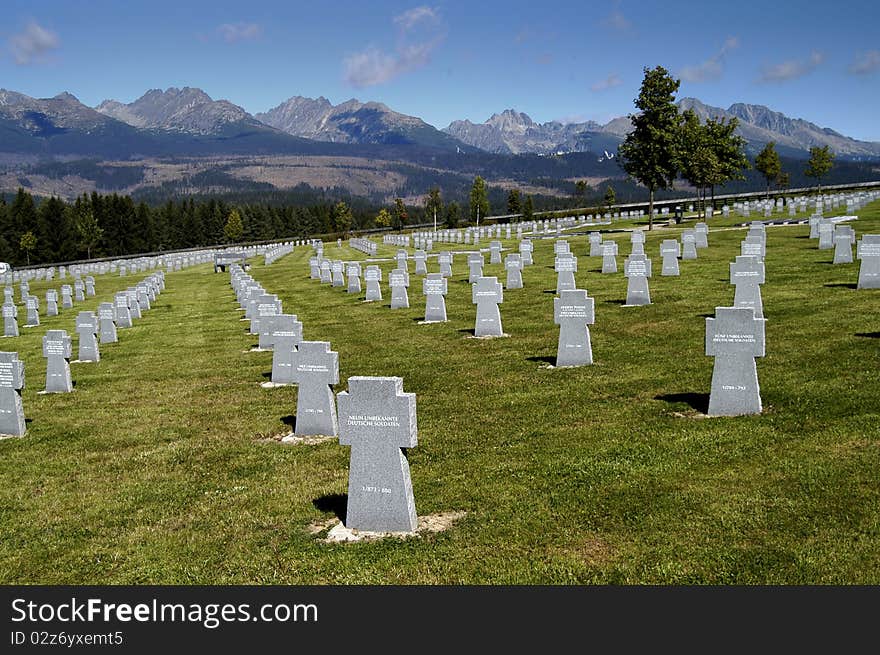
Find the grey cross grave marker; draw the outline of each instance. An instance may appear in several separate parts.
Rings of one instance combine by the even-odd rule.
[[[407,288],[409,285],[409,275],[407,271],[403,269],[395,269],[389,273],[389,285],[391,289],[391,309],[408,308],[409,304]]]
[[[554,261],[554,268],[557,273],[557,281],[556,292],[558,296],[564,290],[576,289],[574,274],[577,270],[577,259],[571,252],[566,252],[557,254]]]
[[[109,302],[99,303],[98,311],[99,329],[100,343],[114,343],[118,341],[116,325],[116,309],[114,303]]]
[[[423,293],[426,298],[425,317],[423,321],[427,323],[438,322],[445,322],[447,318],[445,301],[445,297],[448,287],[446,278],[440,273],[428,273],[423,280]]]
[[[508,290],[513,289],[523,289],[522,272],[523,265],[521,255],[516,253],[511,253],[505,256],[504,265],[506,272],[507,270],[506,287]]]
[[[97,337],[98,330],[98,322],[95,313],[90,311],[82,311],[77,315],[76,322],[76,331],[79,337],[78,360],[82,362],[98,362],[100,359]]]
[[[674,239],[666,239],[661,242],[660,249],[662,260],[661,276],[679,276],[680,272],[678,259],[681,253],[681,247],[679,242]]]
[[[595,323],[594,304],[594,299],[587,296],[586,290],[579,289],[563,290],[558,298],[554,298],[554,322],[560,326],[556,363],[556,367],[589,365],[593,363],[589,329],[588,325]]]
[[[481,277],[472,286],[472,303],[477,305],[474,335],[478,337],[489,336],[503,336],[500,312],[498,305],[503,302],[503,292],[502,285],[498,282],[496,277]]]
[[[602,242],[602,267],[601,271],[603,274],[610,273],[615,273],[618,271],[616,258],[618,251],[618,247],[615,241],[608,240]]]
[[[403,392],[403,379],[398,377],[350,377],[348,391],[341,392],[338,397],[340,423],[339,444],[351,447],[347,506],[345,524],[348,529],[375,532],[415,532],[417,525],[417,517],[408,462],[403,449],[417,446],[416,394]]]
[[[21,396],[21,391],[25,385],[25,378],[24,363],[19,360],[17,352],[0,352],[0,435],[23,436],[26,430],[26,425]]]
[[[860,261],[860,266],[857,289],[880,289],[880,234],[864,234],[858,243],[857,252],[857,257]]]
[[[646,305],[651,304],[648,281],[648,278],[652,276],[652,271],[651,260],[644,255],[633,254],[626,258],[624,265],[624,274],[627,279],[627,287],[626,306]]]
[[[763,318],[763,308],[760,287],[765,281],[765,266],[759,259],[753,256],[737,256],[735,262],[730,264],[730,283],[735,285],[734,307],[752,308],[756,318]]]
[[[19,336],[19,329],[17,319],[17,307],[12,301],[6,301],[2,306],[2,312],[4,323],[4,337],[15,337]]]
[[[72,340],[65,330],[49,330],[43,337],[42,343],[43,349],[43,356],[47,361],[45,388],[46,393],[68,393],[73,390],[69,362],[72,352]]]
[[[114,296],[114,301],[116,309],[117,322],[117,327],[122,328],[130,328],[132,324],[130,306],[130,302],[128,294],[124,292],[119,292]]]
[[[292,382],[298,385],[296,421],[294,435],[337,435],[336,409],[331,385],[339,383],[339,374],[338,353],[330,350],[330,343],[321,341],[301,341],[292,356]]]
[[[278,314],[273,321],[273,355],[271,377],[271,382],[275,384],[291,384],[295,382],[294,367],[294,354],[297,350],[298,345],[302,342],[302,324],[295,315],[287,314]]]
[[[715,318],[706,318],[706,355],[715,357],[708,412],[711,416],[735,416],[760,413],[762,409],[755,358],[765,356],[765,319],[756,318],[752,308],[717,307]]]
[[[382,301],[382,295],[380,283],[382,279],[382,272],[378,265],[367,265],[365,272],[366,292],[365,301]]]

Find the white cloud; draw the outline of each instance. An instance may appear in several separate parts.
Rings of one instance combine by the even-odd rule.
[[[813,51],[808,59],[804,60],[791,60],[777,64],[765,67],[759,79],[760,82],[781,82],[793,80],[808,74],[814,70],[823,63],[825,57],[823,53],[817,51]]]
[[[347,83],[359,88],[378,85],[426,65],[430,60],[431,53],[438,47],[445,37],[442,27],[442,22],[436,10],[423,6],[418,6],[392,18],[398,32],[397,45],[393,52],[388,52],[372,45],[343,59],[344,77]]]
[[[871,50],[859,55],[854,63],[850,67],[850,72],[857,75],[865,75],[873,73],[880,69],[880,50]]]
[[[238,22],[236,23],[229,23],[220,25],[217,29],[217,33],[222,39],[228,43],[234,43],[242,41],[259,39],[262,35],[262,28],[259,24],[253,23]]]
[[[394,24],[404,31],[408,31],[412,29],[417,25],[421,23],[436,23],[440,20],[436,10],[426,6],[420,6],[409,10],[393,18]]]
[[[601,23],[604,27],[618,31],[624,32],[629,31],[632,27],[632,23],[622,12],[619,7],[620,3],[619,0],[615,0],[611,13],[602,20]]]
[[[26,65],[43,61],[48,53],[60,47],[60,40],[57,34],[33,21],[30,21],[23,31],[10,37],[9,46],[16,64],[21,65]]]
[[[612,73],[605,79],[595,83],[591,87],[592,92],[598,92],[607,90],[621,85],[622,81],[616,73]]]
[[[679,71],[678,76],[683,80],[688,82],[697,83],[719,79],[723,73],[725,56],[732,50],[739,46],[739,41],[738,37],[728,37],[725,41],[721,48],[714,56],[698,65],[692,66],[686,66]]]

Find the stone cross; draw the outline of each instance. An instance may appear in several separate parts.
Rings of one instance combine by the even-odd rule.
[[[819,243],[818,248],[821,250],[831,249],[835,246],[833,245],[834,223],[829,219],[821,219],[818,223],[818,227]]]
[[[697,259],[696,240],[696,232],[692,229],[682,231],[681,235],[682,249],[682,260],[693,260]]]
[[[71,285],[61,285],[62,301],[62,308],[65,309],[72,308],[73,304],[72,295],[73,291]]]
[[[19,336],[19,329],[17,319],[17,308],[14,302],[8,301],[2,305],[2,314],[4,322],[4,337],[15,337]]]
[[[95,280],[93,276],[87,276],[85,279],[85,291],[87,296],[95,296]]]
[[[114,297],[114,302],[116,309],[116,323],[118,328],[130,328],[132,325],[132,320],[130,308],[130,302],[128,294],[124,292],[119,292]]]
[[[577,270],[577,258],[570,252],[557,254],[554,263],[554,268],[557,273],[557,285],[556,290],[557,296],[562,291],[576,288],[574,274]]]
[[[109,343],[113,343],[118,342],[116,324],[116,308],[114,303],[109,302],[99,303],[98,313],[100,344]]]
[[[382,279],[382,272],[378,265],[367,265],[365,272],[366,292],[365,301],[382,301],[382,295],[380,283]]]
[[[336,409],[331,385],[339,383],[339,372],[338,353],[330,350],[330,343],[321,341],[301,341],[292,356],[292,382],[298,385],[296,422],[294,433],[298,435],[337,435]]]
[[[262,295],[256,296],[254,310],[251,315],[250,329],[250,333],[260,335],[259,346],[260,349],[269,349],[271,339],[267,336],[271,326],[267,326],[265,330],[261,324],[265,321],[270,324],[269,319],[282,311],[281,303],[276,295],[263,293]]]
[[[50,317],[59,315],[58,306],[58,292],[54,289],[48,289],[46,292],[46,315]]]
[[[479,278],[483,277],[483,272],[484,258],[481,252],[476,252],[474,253],[469,253],[468,256],[469,282],[472,284],[476,282]]]
[[[414,254],[415,266],[415,275],[427,275],[427,255],[426,251],[422,250],[416,250]]]
[[[360,275],[361,277],[361,265],[357,262],[349,262],[346,269],[347,279],[347,292],[351,294],[359,294],[362,289]]]
[[[644,255],[645,233],[641,230],[634,230],[631,234],[631,254],[638,255]]]
[[[453,274],[452,270],[453,262],[453,253],[446,251],[438,253],[438,260],[440,267],[440,274],[444,277],[451,277]]]
[[[344,264],[341,260],[331,261],[331,286],[336,287],[345,287]]]
[[[763,240],[758,236],[747,236],[741,243],[741,255],[758,257],[756,258],[763,262],[765,254],[765,246]]]
[[[65,330],[49,330],[42,338],[43,355],[47,360],[47,366],[45,388],[46,393],[68,393],[73,390],[69,362],[72,352],[72,340]]]
[[[513,289],[523,289],[522,272],[522,260],[520,254],[512,253],[505,256],[504,267],[507,272],[506,287],[508,290]]]
[[[28,295],[25,300],[27,312],[25,327],[34,327],[40,325],[39,314],[39,300],[37,296]]]
[[[391,309],[408,308],[409,304],[407,288],[409,285],[409,275],[407,271],[403,269],[395,269],[389,273],[389,285],[391,289]]]
[[[745,307],[717,307],[715,318],[706,318],[706,355],[715,357],[708,412],[712,416],[734,416],[760,413],[762,409],[755,358],[765,356],[765,319],[755,318],[753,309]]]
[[[332,266],[330,261],[323,258],[320,262],[320,282],[326,284],[332,284]]]
[[[589,234],[589,256],[601,256],[602,254],[601,248],[602,244],[602,234],[596,231],[591,231]]]
[[[708,233],[709,229],[707,224],[704,222],[699,222],[695,224],[694,228],[696,239],[696,248],[708,248]]]
[[[753,309],[756,318],[763,318],[763,308],[760,287],[765,281],[765,268],[763,262],[753,256],[737,256],[735,263],[730,263],[730,283],[735,285],[734,307],[744,307]]]
[[[312,257],[309,259],[310,275],[310,279],[320,280],[321,276],[321,272],[320,261],[318,257]]]
[[[408,254],[405,249],[397,250],[396,256],[396,260],[397,264],[396,268],[408,272]]]
[[[76,331],[79,337],[79,341],[78,360],[82,362],[99,362],[100,356],[97,338],[97,334],[99,330],[97,317],[94,312],[88,311],[82,311],[77,315],[76,322]]]
[[[500,241],[490,241],[490,264],[499,264],[502,262],[501,253],[502,245]]]
[[[500,312],[498,305],[503,302],[503,292],[502,285],[498,282],[496,277],[481,277],[472,285],[472,303],[477,305],[475,328],[475,336],[479,337],[486,336],[503,336]]]
[[[851,226],[841,226],[835,228],[833,239],[834,247],[833,264],[852,263],[853,261],[852,247],[855,242],[856,238],[855,232]]]
[[[681,254],[681,245],[676,239],[666,239],[661,242],[660,248],[660,252],[662,259],[662,263],[661,276],[676,276],[680,275],[679,264],[678,259]]]
[[[559,298],[554,298],[554,322],[560,326],[556,363],[556,367],[567,366],[578,366],[593,364],[590,336],[588,325],[595,323],[594,304],[594,299],[588,297],[586,291],[581,289],[562,290]]]
[[[84,283],[81,279],[77,278],[74,282],[74,286],[75,300],[80,302],[85,300],[85,287]]]
[[[273,356],[271,378],[271,382],[275,384],[294,384],[294,354],[299,344],[302,340],[302,324],[295,315],[287,314],[279,314],[273,317]]]
[[[25,385],[25,378],[24,363],[18,359],[18,352],[0,352],[0,435],[21,436],[25,434],[26,424],[21,397],[21,391]]]
[[[528,238],[519,242],[519,250],[522,258],[523,266],[528,266],[533,265],[533,257],[532,255],[534,246]]]
[[[417,447],[416,394],[403,392],[403,379],[398,377],[350,377],[349,390],[341,392],[338,397],[339,423],[339,444],[351,447],[347,506],[345,524],[348,529],[375,532],[414,532],[417,527],[417,517],[408,462],[403,449]]]
[[[423,293],[426,297],[425,322],[445,322],[447,318],[445,300],[444,296],[447,294],[447,279],[440,273],[429,273],[423,280]]]
[[[652,276],[651,260],[644,255],[633,254],[626,258],[624,265],[624,274],[627,279],[627,289],[626,306],[644,305],[651,304],[648,282],[647,278]]]
[[[616,258],[618,251],[618,247],[617,242],[609,240],[602,242],[602,273],[617,273],[617,263]]]
[[[145,285],[140,284],[135,287],[136,298],[142,313],[150,310],[151,306],[149,294]]]
[[[858,243],[857,252],[857,257],[860,261],[860,266],[857,289],[880,289],[880,234],[864,234]]]

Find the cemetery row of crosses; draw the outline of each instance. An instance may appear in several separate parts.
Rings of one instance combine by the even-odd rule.
[[[404,392],[402,377],[350,376],[347,389],[334,397],[332,386],[339,383],[339,356],[328,342],[303,339],[303,325],[296,314],[284,312],[279,297],[267,291],[249,272],[248,257],[260,254],[267,266],[300,246],[314,249],[309,262],[309,278],[369,303],[383,300],[383,276],[376,242],[365,238],[351,238],[347,245],[367,256],[366,262],[325,259],[323,242],[314,239],[238,250],[207,250],[182,256],[145,258],[84,265],[70,270],[38,269],[7,275],[3,311],[5,337],[17,337],[19,330],[13,283],[20,283],[21,301],[27,309],[25,328],[39,327],[39,299],[29,294],[29,279],[51,280],[73,275],[74,285],[62,284],[60,308],[56,290],[46,291],[46,314],[56,316],[95,294],[95,274],[154,272],[93,311],[77,313],[78,362],[98,362],[100,344],[117,342],[117,328],[127,328],[148,309],[165,287],[165,272],[213,261],[215,272],[226,271],[249,333],[259,336],[255,352],[272,352],[271,380],[262,384],[268,389],[297,385],[295,429],[284,441],[302,443],[308,438],[323,437],[351,447],[345,529],[356,532],[415,532],[418,522],[406,450],[417,446],[416,394]],[[384,244],[398,249],[388,279],[391,309],[409,308],[410,265],[414,276],[421,277],[425,324],[447,323],[446,297],[454,267],[466,265],[474,310],[473,339],[508,337],[502,326],[503,292],[517,293],[528,281],[524,273],[533,264],[534,239],[552,239],[557,280],[552,319],[559,328],[555,368],[593,365],[590,328],[597,320],[594,298],[577,285],[578,255],[601,259],[601,274],[618,275],[618,241],[610,240],[608,225],[621,218],[641,218],[643,211],[483,227],[385,235]],[[810,235],[820,250],[833,250],[833,264],[853,263],[853,245],[860,263],[857,289],[880,289],[880,235],[865,234],[859,240],[849,222],[863,205],[880,197],[879,192],[739,203],[723,207],[720,213],[749,219],[754,211],[770,221],[746,220],[746,235],[729,266],[730,284],[734,286],[732,306],[716,308],[714,316],[705,319],[705,355],[714,358],[708,416],[736,416],[762,413],[762,407],[756,359],[765,355],[765,321],[760,285],[765,283],[766,234],[768,225],[789,223],[773,219],[773,213],[811,210]],[[0,361],[0,434],[22,436],[26,428],[21,396],[25,375],[17,352],[1,352]],[[645,247],[645,231],[629,230],[630,251],[622,263],[627,286],[624,308],[651,305],[650,282],[654,269]],[[698,259],[701,249],[711,248],[709,224],[702,222],[682,231],[679,238],[660,242],[660,276],[681,276],[681,263]],[[49,330],[42,339],[46,368],[45,393],[70,393],[73,389],[70,367],[72,339],[65,330]],[[565,234],[587,229],[589,251],[573,253]],[[507,280],[482,275],[488,252],[489,264],[503,265]],[[848,215],[824,219],[823,210],[845,206]],[[516,235],[518,251],[503,253],[502,229],[508,242]],[[457,250],[444,244],[467,244],[473,249]]]

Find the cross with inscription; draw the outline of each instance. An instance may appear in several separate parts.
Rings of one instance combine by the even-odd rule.
[[[45,296],[46,300],[46,313],[49,317],[58,315],[58,292],[54,289],[48,289]]]
[[[43,355],[47,360],[47,366],[45,388],[46,393],[68,393],[73,390],[69,364],[69,360],[72,355],[72,340],[65,330],[49,330],[42,338]]]
[[[594,299],[587,296],[586,290],[578,289],[562,291],[559,298],[554,298],[554,321],[560,328],[557,353],[556,366],[578,366],[593,364],[590,336],[588,325],[595,323],[594,304]]]
[[[857,289],[880,289],[880,234],[866,234],[858,241],[857,252],[857,257],[860,261],[860,266]]]
[[[434,322],[445,322],[447,318],[445,300],[448,288],[448,284],[446,279],[442,273],[428,273],[423,280],[423,293],[426,297],[425,317],[423,321],[427,323]]]
[[[337,429],[336,410],[331,386],[339,382],[338,353],[330,350],[330,343],[321,341],[301,341],[291,358],[291,381],[298,385],[298,390],[295,435],[336,435]]]
[[[475,336],[503,336],[500,312],[498,305],[503,302],[503,292],[502,285],[498,282],[496,277],[481,277],[472,286],[472,303],[477,305],[475,328]]]
[[[706,355],[715,357],[708,411],[708,415],[731,416],[761,413],[762,407],[755,358],[765,356],[765,319],[755,318],[753,308],[717,307],[715,318],[706,318]]]
[[[614,241],[608,240],[602,242],[601,246],[602,262],[602,267],[601,272],[604,274],[617,272],[617,263],[616,258],[618,251],[618,244]]]
[[[409,285],[409,275],[407,271],[403,269],[394,269],[389,274],[389,285],[391,289],[391,309],[408,308],[409,304],[407,288]]]
[[[21,391],[25,385],[25,378],[24,363],[19,360],[17,352],[0,352],[0,435],[23,436],[26,430],[26,425],[21,396]]]
[[[98,312],[100,343],[113,343],[118,342],[116,326],[116,312],[115,305],[109,302],[99,303]]]
[[[483,272],[484,258],[482,254],[478,252],[476,253],[469,253],[467,258],[469,273],[469,283],[474,284],[479,278],[483,277]]]
[[[341,392],[337,398],[340,422],[339,444],[351,447],[347,505],[345,526],[349,529],[376,532],[414,532],[418,525],[409,467],[404,449],[417,446],[416,394],[403,392],[403,380],[399,377],[350,377],[348,391]]]
[[[660,250],[662,261],[661,276],[679,276],[680,272],[678,259],[681,254],[681,247],[679,242],[674,239],[666,239],[661,242]]]
[[[577,258],[571,252],[562,252],[556,255],[554,262],[554,268],[557,273],[557,280],[556,293],[559,294],[564,290],[568,290],[576,288],[574,274],[577,270]]]
[[[507,272],[506,285],[507,289],[523,289],[522,272],[523,265],[521,255],[516,253],[507,254],[504,261],[504,267]]]
[[[730,283],[735,285],[734,307],[745,307],[754,309],[756,318],[763,318],[763,307],[760,287],[765,281],[765,266],[756,256],[736,256],[736,262],[730,264]]]
[[[427,275],[427,253],[423,250],[420,249],[415,251],[414,255],[415,265],[415,275]]]
[[[381,287],[380,283],[382,279],[382,272],[378,265],[367,265],[365,272],[366,291],[365,298],[366,301],[382,301],[382,296]]]
[[[271,378],[271,382],[275,384],[292,384],[294,380],[293,370],[294,366],[294,355],[298,345],[302,340],[302,324],[296,315],[286,314],[277,314],[273,319],[273,356]]]
[[[114,298],[116,310],[117,322],[116,320],[117,327],[125,328],[129,328],[132,326],[128,295],[123,292],[116,294]]]
[[[100,356],[97,338],[97,334],[99,330],[97,317],[94,312],[88,311],[83,311],[78,314],[76,320],[76,331],[79,337],[79,341],[78,360],[84,362],[99,362]]]
[[[624,274],[627,279],[627,289],[626,306],[646,305],[651,304],[648,282],[647,278],[652,276],[651,260],[647,258],[644,254],[632,254],[625,260],[624,269]]]
[[[13,301],[7,301],[2,306],[2,313],[4,324],[4,336],[9,337],[15,337],[19,336],[19,329],[17,319],[17,308]]]

